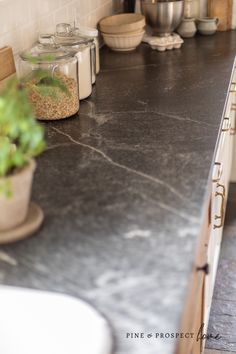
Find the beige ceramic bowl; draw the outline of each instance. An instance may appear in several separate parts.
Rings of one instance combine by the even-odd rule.
[[[144,30],[142,30],[137,33],[126,34],[122,34],[116,35],[112,34],[102,33],[104,40],[105,44],[111,49],[115,51],[121,51],[121,52],[134,50],[141,42],[144,34]]]
[[[141,14],[130,13],[126,13],[124,14],[120,14],[107,17],[103,19],[99,22],[99,25],[101,32],[109,34],[121,34],[133,32],[143,29],[145,25],[145,17]]]

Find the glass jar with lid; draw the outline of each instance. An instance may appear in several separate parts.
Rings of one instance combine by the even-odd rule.
[[[55,37],[56,43],[70,50],[74,51],[75,55],[77,56],[79,68],[78,67],[79,76],[80,99],[84,99],[91,95],[92,91],[92,86],[96,81],[96,48],[94,42],[92,38],[80,35],[75,28],[73,28],[68,24],[58,24],[56,27],[56,32]],[[87,80],[91,80],[91,86],[89,81]]]
[[[23,78],[29,93],[29,97],[34,107],[37,118],[41,120],[55,120],[67,118],[77,113],[79,109],[78,80],[77,69],[77,60],[73,54],[68,52],[57,46],[50,44],[47,39],[47,44],[36,44],[31,50],[20,53],[19,72],[21,78]]]
[[[191,18],[198,19],[200,16],[200,0],[185,0],[184,7],[184,14],[185,18]]]
[[[78,26],[77,31],[83,36],[91,37],[93,40],[95,45],[96,51],[96,73],[97,75],[100,71],[100,60],[99,47],[98,30],[95,28],[86,27]]]

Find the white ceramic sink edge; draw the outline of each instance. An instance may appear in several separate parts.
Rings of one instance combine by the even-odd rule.
[[[83,301],[73,297],[56,293],[27,289],[4,286],[0,286],[0,354],[111,354],[113,345],[111,331],[105,319],[94,309],[89,305]]]

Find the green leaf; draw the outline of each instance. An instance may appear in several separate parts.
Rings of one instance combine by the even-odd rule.
[[[11,188],[7,177],[13,173],[15,169],[22,168],[27,164],[29,159],[34,157],[41,153],[45,148],[44,130],[40,123],[36,120],[33,108],[29,99],[28,91],[25,82],[14,78],[14,79],[9,82],[4,90],[0,94],[0,194],[4,193],[7,197],[11,197]]]

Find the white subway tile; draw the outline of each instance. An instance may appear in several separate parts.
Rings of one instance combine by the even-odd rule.
[[[85,26],[96,26],[99,20],[103,17],[112,14],[113,5],[113,0],[2,0],[0,4],[0,47],[7,45],[11,45],[15,53],[30,47],[37,40],[39,32],[50,33],[54,31],[56,23],[61,22],[68,22],[72,23],[75,19]]]
[[[22,50],[29,49],[37,40],[39,35],[38,24],[37,22],[32,22],[22,27],[21,31],[22,41]]]
[[[66,6],[65,6],[61,8],[60,8],[54,12],[54,24],[56,27],[56,24],[61,23],[67,23],[68,21],[68,10]]]
[[[43,33],[52,34],[55,32],[55,24],[51,14],[47,14],[49,15],[42,16],[39,20],[38,29],[41,34]]]

